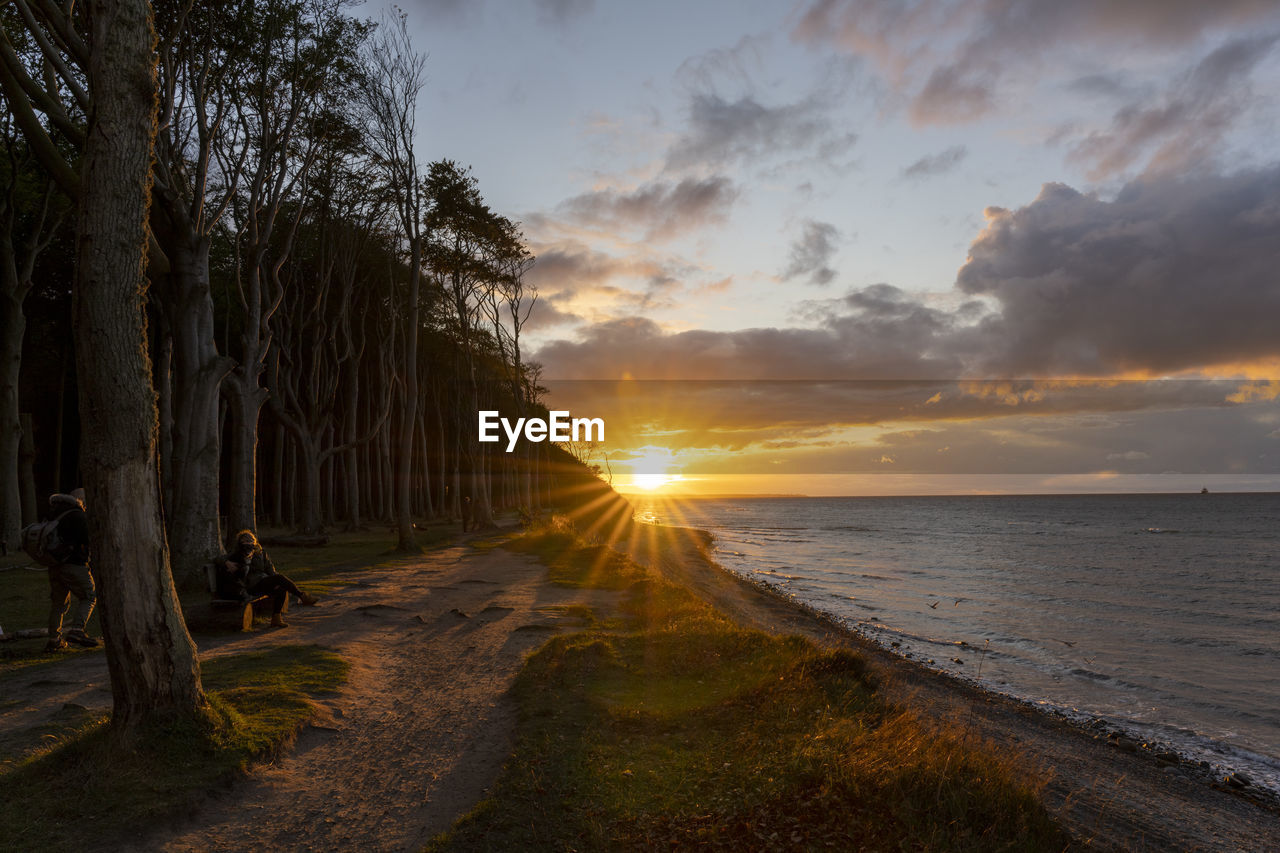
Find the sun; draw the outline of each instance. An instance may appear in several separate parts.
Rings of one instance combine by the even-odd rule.
[[[655,474],[633,474],[631,478],[631,484],[638,488],[648,491],[652,491],[658,489],[667,484],[674,481],[677,478],[664,474]]]
[[[679,473],[675,473],[673,455],[669,449],[649,446],[640,449],[637,455],[629,461],[630,473],[628,486],[646,492],[653,492],[673,483],[684,479]]]

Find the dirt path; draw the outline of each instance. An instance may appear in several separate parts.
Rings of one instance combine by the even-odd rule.
[[[511,748],[516,717],[506,694],[526,655],[562,625],[577,625],[559,611],[565,605],[586,600],[589,595],[546,585],[545,568],[534,560],[502,550],[481,553],[464,544],[431,554],[408,565],[361,574],[360,583],[327,598],[319,608],[292,611],[288,630],[259,630],[209,649],[208,655],[228,654],[278,643],[315,643],[331,647],[353,664],[349,681],[338,697],[323,701],[323,716],[305,730],[294,748],[274,764],[258,769],[228,792],[213,794],[187,824],[154,836],[141,848],[160,851],[323,850],[415,850],[479,801],[497,776]]]

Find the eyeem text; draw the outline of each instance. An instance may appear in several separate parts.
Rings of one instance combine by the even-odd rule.
[[[533,418],[519,418],[514,421],[500,417],[497,410],[483,410],[478,412],[478,441],[483,442],[498,442],[501,438],[497,431],[500,425],[508,440],[506,452],[512,453],[521,434],[531,442],[604,441],[604,422],[602,418],[572,418],[567,410],[554,410],[549,412],[549,419]]]

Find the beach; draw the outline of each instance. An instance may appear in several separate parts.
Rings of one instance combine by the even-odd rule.
[[[1197,765],[1166,763],[1137,743],[1110,738],[1105,730],[1091,730],[1065,717],[1048,714],[1024,702],[989,692],[888,651],[825,615],[802,606],[769,587],[749,581],[718,566],[709,556],[710,535],[700,530],[637,525],[641,531],[632,543],[637,557],[702,595],[743,623],[769,632],[802,634],[820,644],[851,648],[870,659],[892,699],[920,709],[931,717],[956,723],[1000,749],[1016,751],[1045,780],[1044,797],[1051,812],[1083,843],[1095,849],[1136,850],[1260,850],[1273,849],[1280,834],[1280,806],[1265,792],[1236,790]]]
[[[1280,657],[1277,615],[1280,610],[1280,540],[1273,529],[1280,495],[1265,493],[1184,494],[1046,495],[702,499],[678,501],[635,497],[640,516],[709,531],[715,538],[713,557],[722,567],[824,614],[886,649],[995,692],[1205,765],[1221,778],[1239,775],[1280,795],[1280,695],[1271,682]]]
[[[316,608],[290,614],[290,629],[231,636],[201,646],[203,659],[283,644],[318,643],[352,662],[351,680],[336,696],[320,700],[320,712],[292,746],[227,789],[210,792],[189,816],[159,825],[146,839],[132,838],[102,849],[235,850],[261,842],[288,849],[338,849],[349,843],[380,850],[415,850],[485,798],[499,778],[519,727],[510,692],[526,656],[551,637],[583,627],[573,605],[587,605],[603,616],[618,604],[618,593],[605,590],[569,590],[549,584],[545,567],[527,555],[493,547],[475,548],[471,537],[424,556],[363,573]],[[1045,803],[1084,847],[1107,850],[1261,850],[1273,846],[1280,830],[1277,806],[1222,786],[1190,766],[1163,764],[1138,745],[1128,747],[1010,699],[994,695],[887,652],[826,617],[720,568],[708,557],[709,534],[693,529],[637,524],[613,545],[675,584],[687,588],[744,626],[775,634],[806,636],[822,647],[852,649],[868,660],[882,692],[1003,751],[1015,751],[1042,781]],[[105,664],[100,654],[66,660],[58,676],[23,683],[0,714],[0,730],[38,726],[52,710],[68,705],[107,708]]]

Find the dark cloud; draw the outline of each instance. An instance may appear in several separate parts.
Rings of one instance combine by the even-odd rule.
[[[1014,212],[991,210],[989,226],[971,246],[969,259],[958,274],[957,287],[966,294],[992,298],[999,311],[957,337],[956,350],[982,372],[1020,375],[1103,375],[1135,370],[1164,373],[1211,365],[1280,357],[1280,340],[1275,323],[1280,306],[1280,166],[1265,171],[1190,179],[1150,178],[1131,183],[1111,202],[1056,184],[1047,184],[1034,202]]]
[[[970,300],[944,309],[884,283],[852,291],[841,297],[807,303],[799,314],[806,327],[668,333],[650,321],[622,320],[587,328],[582,339],[549,343],[540,354],[550,376],[666,378],[893,378],[1027,376],[1110,376],[1136,372],[1160,375],[1209,367],[1280,359],[1280,337],[1275,328],[1280,309],[1280,170],[1280,165],[1263,171],[1185,179],[1151,176],[1127,185],[1112,201],[1049,183],[1032,203],[1013,211],[990,208],[988,226],[973,243],[956,283],[958,295]]]
[[[530,311],[526,322],[522,329],[526,332],[536,332],[568,325],[576,325],[583,322],[584,318],[571,312],[560,309],[553,298],[543,296],[539,298]]]
[[[765,106],[749,95],[733,101],[705,92],[691,96],[687,133],[674,143],[667,155],[667,168],[678,171],[709,165],[716,166],[730,162],[750,162],[775,155],[806,151],[827,160],[845,155],[856,142],[856,135],[837,131],[828,117],[828,106],[818,97],[779,106]]]
[[[570,379],[632,377],[639,378],[766,379],[824,378],[831,379],[959,376],[960,363],[942,352],[954,333],[956,317],[914,301],[898,289],[883,284],[810,306],[818,325],[812,328],[762,328],[725,332],[698,330],[669,334],[651,320],[636,318],[617,319],[586,328],[578,341],[554,341],[544,346],[537,356],[547,367],[547,376]]]
[[[703,179],[688,178],[678,182],[654,181],[627,192],[611,189],[597,191],[577,196],[562,203],[558,209],[564,215],[582,224],[595,227],[642,231],[647,239],[664,239],[679,236],[685,232],[724,222],[740,190],[726,177],[717,175]]]
[[[957,144],[937,154],[923,157],[904,169],[902,173],[903,177],[911,179],[929,177],[946,173],[956,168],[966,157],[968,153],[967,146]]]
[[[1186,473],[1272,473],[1280,471],[1280,460],[1269,432],[1274,422],[1275,402],[1231,403],[1237,383],[1194,381],[1113,382],[773,381],[565,381],[546,379],[554,405],[605,419],[611,447],[641,447],[656,440],[675,453],[694,451],[695,464],[683,473],[708,473],[719,469],[704,453],[718,452],[726,470],[741,473],[867,473],[891,463],[897,473],[1085,474],[1100,471],[1153,475],[1171,471]]]
[[[558,247],[539,251],[536,263],[526,275],[526,281],[536,287],[540,293],[570,297],[580,295],[605,286],[611,279],[630,274],[633,268],[632,264],[605,254],[589,250],[584,247]]]
[[[829,265],[837,250],[840,240],[840,234],[833,224],[809,220],[803,222],[802,234],[791,246],[788,267],[780,274],[784,282],[805,276],[810,283],[818,285],[828,285],[836,278],[836,271]]]

